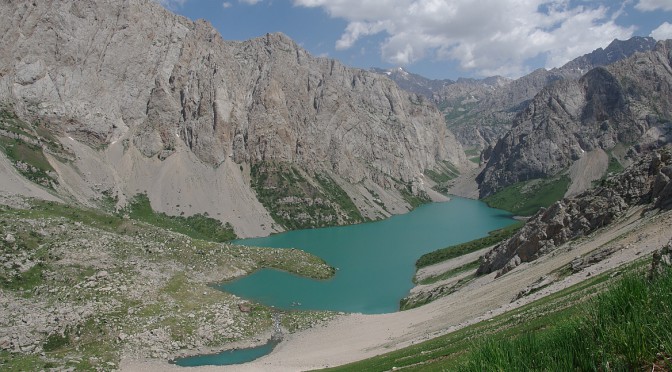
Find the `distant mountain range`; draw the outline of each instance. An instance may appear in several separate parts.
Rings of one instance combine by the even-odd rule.
[[[486,167],[479,177],[481,197],[486,196],[517,182],[553,176],[569,171],[572,181],[577,181],[585,169],[571,169],[580,161],[585,161],[584,168],[593,163],[601,163],[592,173],[599,179],[607,170],[609,161],[627,165],[632,163],[640,154],[672,142],[672,40],[658,42],[653,50],[636,54],[606,66],[593,68],[579,79],[566,79],[550,84],[541,90],[515,119],[510,130],[493,148]]]
[[[615,40],[605,48],[600,48],[588,54],[579,57],[558,68],[549,70],[539,69],[518,79],[509,79],[497,76],[481,79],[433,80],[408,72],[401,68],[386,70],[375,68],[371,71],[389,76],[393,80],[403,89],[429,98],[440,108],[449,127],[455,134],[464,147],[482,149],[492,145],[510,129],[513,119],[540,90],[554,81],[570,78],[578,78],[592,68],[607,65],[628,57],[637,52],[651,51],[655,45],[655,39],[648,37],[634,37],[625,41]]]

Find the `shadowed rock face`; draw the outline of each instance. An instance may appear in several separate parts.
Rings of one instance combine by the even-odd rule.
[[[622,215],[629,208],[636,205],[648,205],[652,208],[672,209],[672,151],[669,146],[664,149],[649,154],[629,168],[622,174],[605,180],[601,186],[572,198],[567,198],[557,202],[547,209],[543,209],[527,222],[525,226],[510,239],[496,246],[486,254],[478,270],[478,274],[486,274],[499,270],[500,275],[507,272],[521,263],[533,261],[540,256],[548,253],[569,240],[589,233],[607,225]]]
[[[516,182],[555,175],[568,167],[586,152],[596,149],[610,150],[617,144],[628,146],[639,144],[638,152],[669,141],[670,119],[672,115],[672,76],[671,59],[672,41],[658,43],[654,51],[635,55],[627,59],[606,67],[595,68],[576,81],[568,80],[560,81],[542,90],[516,119],[510,132],[495,145],[486,168],[478,177],[481,198]]]
[[[127,152],[132,146],[147,158],[167,159],[180,149],[192,152],[201,161],[216,168],[227,160],[248,167],[263,163],[289,163],[307,172],[327,173],[349,184],[369,182],[384,188],[405,187],[441,160],[458,165],[465,161],[463,152],[445,125],[437,109],[420,97],[402,91],[389,79],[370,72],[349,68],[334,60],[313,57],[283,34],[271,34],[245,42],[225,42],[211,25],[203,21],[193,22],[170,13],[151,0],[97,1],[72,1],[34,2],[7,1],[0,3],[0,17],[7,21],[0,25],[0,101],[11,104],[22,118],[46,120],[54,132],[72,137],[93,147],[103,148],[117,141],[124,141]]]

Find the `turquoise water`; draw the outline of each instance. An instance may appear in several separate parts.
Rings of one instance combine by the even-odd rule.
[[[229,350],[216,354],[202,355],[176,359],[173,363],[179,366],[186,367],[191,367],[211,365],[225,365],[240,364],[252,361],[270,353],[278,343],[277,341],[269,341],[268,343],[254,348],[236,349]]]
[[[298,248],[321,257],[330,265],[338,269],[334,277],[327,280],[314,280],[271,269],[264,269],[247,276],[219,286],[222,290],[269,305],[284,309],[323,310],[369,313],[386,313],[398,311],[400,299],[406,296],[413,285],[414,263],[424,253],[484,236],[490,231],[510,225],[514,222],[508,212],[490,208],[482,202],[454,197],[450,202],[424,205],[409,213],[376,222],[349,226],[293,231],[262,238],[240,240],[235,243],[252,246],[287,248]]]

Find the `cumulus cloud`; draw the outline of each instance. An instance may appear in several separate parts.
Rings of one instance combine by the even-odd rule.
[[[672,11],[672,1],[668,0],[640,0],[635,6],[636,9],[643,11],[652,11],[657,10]]]
[[[250,5],[256,5],[258,3],[262,1],[263,0],[239,0],[239,2]]]
[[[657,28],[651,32],[650,36],[655,39],[658,40],[663,40],[672,39],[672,24],[668,23],[669,22],[664,22]]]
[[[535,58],[545,58],[547,67],[556,67],[576,57],[608,44],[615,38],[626,39],[632,36],[634,28],[618,26],[615,22],[620,10],[598,5],[571,6],[568,0],[366,0],[294,0],[294,4],[298,6],[323,8],[331,17],[346,19],[349,23],[336,45],[337,50],[351,48],[361,39],[374,34],[386,35],[380,50],[384,61],[405,66],[426,58],[458,61],[462,69],[475,71],[483,75],[501,74],[507,76],[516,76],[527,72],[526,61]]]
[[[225,9],[231,8],[234,5],[230,2],[226,1],[222,3],[222,7]]]

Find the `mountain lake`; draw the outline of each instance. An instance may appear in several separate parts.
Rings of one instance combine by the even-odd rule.
[[[241,278],[219,285],[219,289],[247,299],[285,310],[325,310],[374,314],[395,312],[399,310],[400,300],[408,294],[413,285],[412,281],[415,271],[415,262],[421,255],[442,248],[486,236],[488,232],[510,225],[515,222],[510,213],[489,207],[483,202],[453,196],[450,201],[423,205],[406,214],[394,216],[385,220],[355,225],[291,231],[262,238],[242,239],[233,243],[250,246],[300,249],[318,256],[337,269],[333,277],[326,280],[309,279],[275,269],[263,269]],[[273,346],[260,348],[266,353],[258,353],[259,348],[228,351],[210,356],[199,356],[177,360],[178,365],[236,364],[251,361],[272,351]]]

